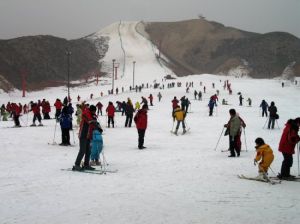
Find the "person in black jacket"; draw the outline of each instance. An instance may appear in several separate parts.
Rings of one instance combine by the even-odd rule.
[[[268,105],[268,103],[264,100],[263,99],[260,105],[260,106],[262,109],[262,116],[263,118],[265,114],[266,118],[268,115],[267,111]]]
[[[272,100],[270,107],[268,108],[269,114],[268,130],[269,129],[271,128],[274,129],[275,122],[277,115],[278,117],[277,112],[277,107],[276,107],[274,102]]]
[[[135,111],[132,103],[130,99],[129,98],[126,104],[125,111],[126,119],[125,123],[125,127],[131,127],[132,123],[133,115],[134,111]]]

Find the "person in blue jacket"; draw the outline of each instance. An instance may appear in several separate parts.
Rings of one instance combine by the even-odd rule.
[[[62,112],[59,117],[59,120],[61,128],[62,137],[62,141],[60,145],[62,146],[66,146],[71,145],[70,142],[70,136],[69,132],[72,126],[72,118],[68,111],[68,108],[69,107],[65,106],[62,111]]]
[[[99,124],[100,123],[97,123],[97,127],[92,131],[92,137],[90,145],[91,145],[91,153],[90,162],[90,166],[97,166],[101,165],[100,160],[100,153],[102,152],[103,146],[103,140],[102,133],[103,131]]]

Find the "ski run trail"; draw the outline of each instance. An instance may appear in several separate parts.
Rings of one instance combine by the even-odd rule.
[[[237,175],[242,174],[251,177],[257,176],[257,166],[252,165],[255,154],[254,139],[261,136],[273,149],[275,157],[272,167],[275,174],[270,170],[268,175],[273,176],[280,171],[282,156],[278,151],[278,145],[285,122],[290,118],[300,117],[300,87],[287,83],[283,89],[279,80],[240,78],[205,74],[184,77],[162,82],[161,77],[166,76],[166,69],[157,62],[154,53],[153,47],[146,38],[135,32],[135,23],[121,23],[124,51],[130,56],[122,79],[116,81],[116,87],[125,87],[125,92],[115,95],[107,96],[107,90],[111,88],[108,80],[102,80],[98,87],[94,83],[70,89],[74,108],[77,96],[91,104],[101,101],[105,109],[109,101],[126,101],[129,96],[134,103],[141,100],[141,96],[148,97],[151,92],[154,97],[154,105],[148,112],[148,127],[146,131],[145,142],[146,149],[138,151],[136,127],[124,128],[125,117],[117,113],[115,120],[116,128],[106,128],[106,116],[100,116],[99,120],[103,127],[104,150],[109,169],[117,169],[118,173],[108,173],[104,175],[96,175],[79,172],[66,172],[61,169],[72,168],[79,149],[77,136],[78,128],[70,133],[72,144],[76,147],[62,147],[51,143],[61,143],[60,128],[53,120],[43,120],[44,127],[30,127],[32,114],[22,116],[20,120],[22,128],[8,128],[13,126],[13,121],[0,122],[1,159],[0,168],[0,223],[56,223],[163,224],[231,224],[282,223],[295,224],[300,222],[300,183],[284,181],[280,184],[272,185],[262,182],[239,179]],[[222,136],[216,151],[214,150],[224,125],[228,121],[230,108],[235,108],[247,125],[242,137],[242,152],[240,158],[227,158],[228,153],[220,151],[228,149],[228,136]],[[1,105],[9,101],[27,103],[31,100],[46,99],[53,105],[56,98],[63,99],[66,95],[66,86],[28,93],[26,98],[21,98],[21,92],[1,93],[0,98]],[[189,132],[183,136],[181,127],[177,136],[170,133],[173,124],[171,102],[174,96],[180,98],[185,95],[191,102],[191,109],[186,118]],[[259,105],[264,98],[268,103],[275,101],[280,118],[274,130],[262,129],[267,119],[261,116]],[[117,48],[119,22],[93,35],[108,35],[115,44],[107,53],[105,60],[109,61],[123,52]],[[158,82],[165,85],[164,89],[145,88],[139,93],[127,91],[132,82],[132,70],[130,58],[137,61],[136,70],[137,84]],[[220,91],[218,106],[213,116],[209,118],[207,105],[210,96],[216,93],[216,89]],[[202,91],[204,85],[207,89],[202,101],[194,100],[193,90]],[[223,82],[228,79],[232,84],[233,94],[229,95],[223,88]],[[290,173],[298,175],[297,155],[294,155],[294,164]],[[182,82],[182,87],[166,88],[168,82]],[[185,92],[185,82],[193,82],[194,86],[189,93]],[[244,98],[244,105],[240,107],[237,92],[241,92]],[[246,106],[248,97],[252,98],[252,107]],[[163,99],[158,103],[157,95],[160,90]],[[220,105],[223,98],[231,105]],[[90,93],[94,93],[94,100],[89,99]],[[100,98],[101,90],[105,95]],[[54,107],[50,117],[54,116]],[[211,83],[215,83],[214,90]]]

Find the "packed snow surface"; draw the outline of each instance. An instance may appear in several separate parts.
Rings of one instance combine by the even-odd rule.
[[[102,102],[106,106],[109,101],[126,100],[129,96],[134,102],[141,101],[141,96],[148,97],[151,92],[155,97],[154,104],[148,112],[149,125],[145,136],[145,150],[137,150],[137,132],[135,127],[124,128],[125,117],[116,114],[116,128],[106,128],[106,116],[100,116],[99,120],[104,128],[104,153],[110,169],[118,169],[118,173],[111,173],[100,175],[62,171],[61,168],[69,168],[73,165],[79,149],[77,136],[78,128],[71,133],[71,141],[76,147],[64,147],[48,144],[54,141],[60,143],[60,129],[57,125],[55,134],[55,120],[43,121],[44,127],[26,127],[31,124],[32,114],[21,116],[22,128],[7,128],[14,126],[12,121],[0,122],[1,133],[0,194],[0,223],[128,223],[132,224],[147,223],[170,223],[174,224],[191,223],[229,223],[233,224],[248,223],[283,223],[295,224],[299,222],[300,215],[299,192],[299,183],[287,182],[277,185],[238,179],[236,174],[257,175],[257,168],[252,164],[255,154],[254,143],[255,137],[261,137],[274,149],[275,159],[271,168],[276,174],[280,169],[282,157],[278,150],[278,145],[282,129],[287,119],[299,116],[299,88],[292,85],[282,88],[279,80],[270,80],[239,79],[209,75],[198,75],[177,79],[184,85],[180,88],[166,88],[168,82],[164,80],[165,89],[144,89],[139,93],[126,91],[118,95],[99,97],[99,92],[110,86],[92,86],[70,89],[74,103],[78,94],[90,103]],[[229,120],[229,108],[235,108],[247,125],[242,138],[242,149],[246,150],[245,140],[249,151],[242,151],[240,158],[227,158],[228,153],[220,151],[228,149],[228,136],[222,136],[216,151],[214,150],[224,124]],[[191,101],[191,110],[186,119],[190,132],[185,135],[174,136],[170,133],[173,123],[171,115],[171,101],[175,95],[179,98],[185,94]],[[25,98],[21,98],[17,92],[9,95],[1,94],[1,104],[8,101],[21,102],[46,98],[53,104],[55,98],[63,98],[66,93],[65,88],[56,88],[30,94]],[[263,98],[268,102],[274,101],[278,109],[280,118],[274,130],[262,129],[267,119],[261,117],[259,105]],[[208,98],[218,90],[220,91],[219,101],[225,98],[230,105],[226,106],[219,103],[213,117],[208,116]],[[252,107],[239,105],[237,92],[241,92],[245,100],[249,97],[253,100]],[[205,84],[207,91],[202,101],[194,100],[193,90],[202,91]],[[232,83],[233,95],[229,95],[222,87],[226,78]],[[190,88],[190,93],[185,93],[185,82],[194,82],[194,88]],[[297,175],[297,156],[294,156],[293,174]],[[163,96],[162,101],[158,103],[157,96],[159,90]],[[95,99],[88,100],[89,93],[94,93]],[[217,86],[212,89],[212,81]],[[276,175],[270,170],[270,176]]]

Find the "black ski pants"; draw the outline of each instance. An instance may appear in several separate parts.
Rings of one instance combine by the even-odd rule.
[[[145,132],[147,130],[143,129],[138,129],[138,147],[140,148],[144,146],[144,142]]]
[[[268,125],[268,129],[272,128],[273,129],[274,129],[275,123],[275,118],[271,117],[269,119]]]
[[[80,138],[79,140],[80,144],[80,148],[75,162],[75,165],[80,166],[81,160],[82,162],[83,157],[85,157],[84,162],[84,166],[89,166],[90,156],[91,152],[90,145],[90,140],[84,138]]]
[[[290,168],[292,167],[293,163],[293,156],[292,154],[282,153],[284,158],[283,163],[282,161],[281,172],[282,177],[288,177],[290,174]]]
[[[67,128],[61,128],[62,138],[62,144],[70,145],[70,134],[69,130],[71,129]]]
[[[114,128],[114,117],[110,117],[109,115],[108,120],[108,127],[110,127],[110,123],[112,123],[112,127]]]
[[[128,127],[126,126],[131,127],[132,124],[133,114],[129,114],[127,115],[126,116],[125,127]]]
[[[235,156],[235,151],[239,157],[240,153],[240,150],[237,144],[238,139],[239,137],[238,135],[233,137],[234,136],[230,136],[229,134],[229,148],[231,156]]]

